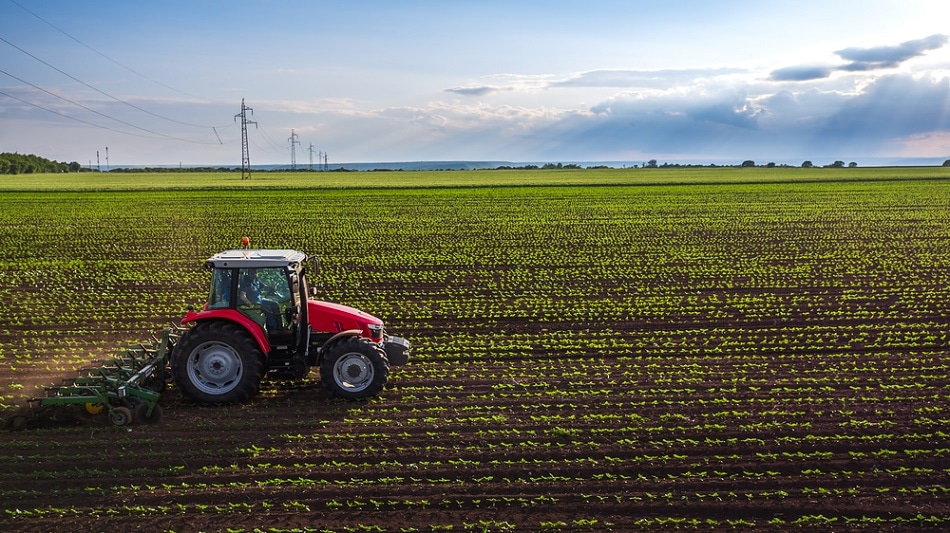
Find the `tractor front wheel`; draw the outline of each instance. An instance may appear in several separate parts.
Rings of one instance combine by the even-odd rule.
[[[197,325],[181,338],[174,351],[171,367],[172,375],[176,386],[186,398],[201,404],[231,404],[244,402],[253,396],[258,390],[263,373],[263,355],[255,341],[245,329],[235,323],[220,321],[214,321]]]
[[[327,390],[336,397],[349,400],[362,400],[376,396],[382,391],[388,379],[389,365],[384,350],[368,339],[357,337],[350,337],[330,347],[324,357],[320,368],[321,380]]]

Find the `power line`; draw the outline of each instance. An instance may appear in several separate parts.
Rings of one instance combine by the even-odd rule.
[[[68,119],[98,128],[123,134],[144,138],[153,139],[156,137],[137,134],[120,130],[97,124],[58,112],[10,94],[0,91],[0,95],[2,95],[12,99],[61,117]]]
[[[61,100],[84,109],[107,119],[115,121],[127,126],[149,133],[156,136],[179,141],[200,144],[214,144],[206,142],[191,140],[172,136],[141,127],[123,120],[108,115],[84,105],[59,95],[0,69],[1,73]],[[16,99],[37,107],[49,111],[49,110],[16,97]],[[60,113],[54,113],[61,116],[67,116]],[[118,130],[111,130],[123,133],[128,133]]]
[[[5,39],[0,36],[1,41],[23,53],[37,61],[81,84],[105,96],[135,109],[160,119],[188,126],[202,128],[209,128],[205,125],[199,125],[181,121],[157,114],[125,101],[91,85],[65,72]]]
[[[100,56],[121,67],[155,84],[187,96],[195,98],[202,98],[198,96],[193,95],[170,86],[157,80],[151,78],[112,58],[83,42],[78,39],[64,30],[53,24],[14,0],[9,1],[49,26],[58,31],[72,40]]]
[[[274,143],[266,132],[263,128],[257,128],[261,135],[265,140],[273,149],[275,153],[283,152],[283,149],[279,147]]]

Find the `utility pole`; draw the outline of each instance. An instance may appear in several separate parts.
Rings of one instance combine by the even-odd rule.
[[[100,154],[98,150],[97,151],[97,171],[100,172],[101,172],[100,158]]]
[[[308,149],[309,155],[309,170],[313,172],[313,161],[314,147],[312,143],[311,142]]]
[[[247,131],[247,124],[250,123],[257,126],[256,121],[247,121],[247,111],[250,111],[253,116],[253,109],[246,106],[243,98],[242,97],[241,112],[235,115],[235,122],[238,117],[241,117],[242,135],[242,174],[241,179],[251,179],[251,171],[249,159],[249,153]]]
[[[323,157],[324,155],[324,171],[328,171],[328,154],[324,152]]]
[[[109,151],[108,147],[105,147],[105,156],[107,164],[107,172],[111,170],[110,168],[109,159]]]
[[[288,140],[291,146],[291,166],[292,170],[296,170],[295,146],[301,143],[297,140],[297,136],[292,128],[292,133]]]

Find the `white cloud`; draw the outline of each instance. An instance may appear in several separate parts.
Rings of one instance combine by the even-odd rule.
[[[549,86],[554,88],[563,87],[602,87],[625,88],[645,88],[664,89],[674,85],[695,83],[700,80],[707,80],[747,72],[745,69],[731,68],[721,68],[719,69],[674,69],[652,70],[598,70],[579,73],[566,78],[549,82]]]

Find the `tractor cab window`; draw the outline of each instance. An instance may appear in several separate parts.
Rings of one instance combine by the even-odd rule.
[[[208,309],[214,309],[227,308],[231,306],[231,291],[233,274],[233,270],[229,269],[214,269],[211,291],[208,302]]]
[[[238,290],[237,309],[262,326],[270,333],[288,329],[290,325],[285,323],[289,314],[287,310],[293,306],[293,298],[286,269],[280,267],[266,268],[243,268],[238,270]]]

